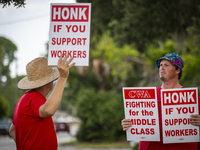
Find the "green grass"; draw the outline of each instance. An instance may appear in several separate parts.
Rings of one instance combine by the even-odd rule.
[[[83,142],[85,143],[75,141],[71,141],[71,142],[61,144],[64,146],[65,145],[72,145],[76,146],[80,148],[131,148],[130,143],[126,141],[114,142],[107,142],[97,143],[99,142],[95,143],[93,142],[89,143],[89,142],[87,143]]]
[[[68,145],[77,145],[78,144],[77,141],[72,141],[64,143],[60,144],[63,146]]]

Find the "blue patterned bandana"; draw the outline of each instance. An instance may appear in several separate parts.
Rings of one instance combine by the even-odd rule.
[[[181,79],[182,75],[182,68],[184,67],[184,63],[182,59],[176,54],[172,52],[173,53],[170,53],[161,58],[156,60],[156,64],[159,69],[161,60],[165,59],[171,61],[173,64],[181,69],[181,72],[179,74],[179,79]]]

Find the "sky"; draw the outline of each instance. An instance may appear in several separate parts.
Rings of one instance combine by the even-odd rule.
[[[46,53],[46,44],[49,40],[50,13],[50,3],[75,3],[75,0],[26,0],[25,4],[26,3],[25,7],[20,8],[14,7],[12,4],[3,8],[0,4],[0,35],[12,41],[17,47],[17,51],[15,54],[17,61],[13,62],[10,67],[12,77],[16,77],[16,75],[26,75],[26,65],[32,60],[38,57],[44,56]]]

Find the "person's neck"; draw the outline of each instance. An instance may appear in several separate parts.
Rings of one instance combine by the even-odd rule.
[[[45,97],[49,94],[48,93],[45,89],[41,88],[36,89],[34,90],[40,93]]]
[[[173,81],[175,82],[169,81],[170,82],[164,81],[162,81],[162,85],[161,88],[164,89],[169,89],[178,88],[182,88],[182,87],[179,83],[179,81]]]

